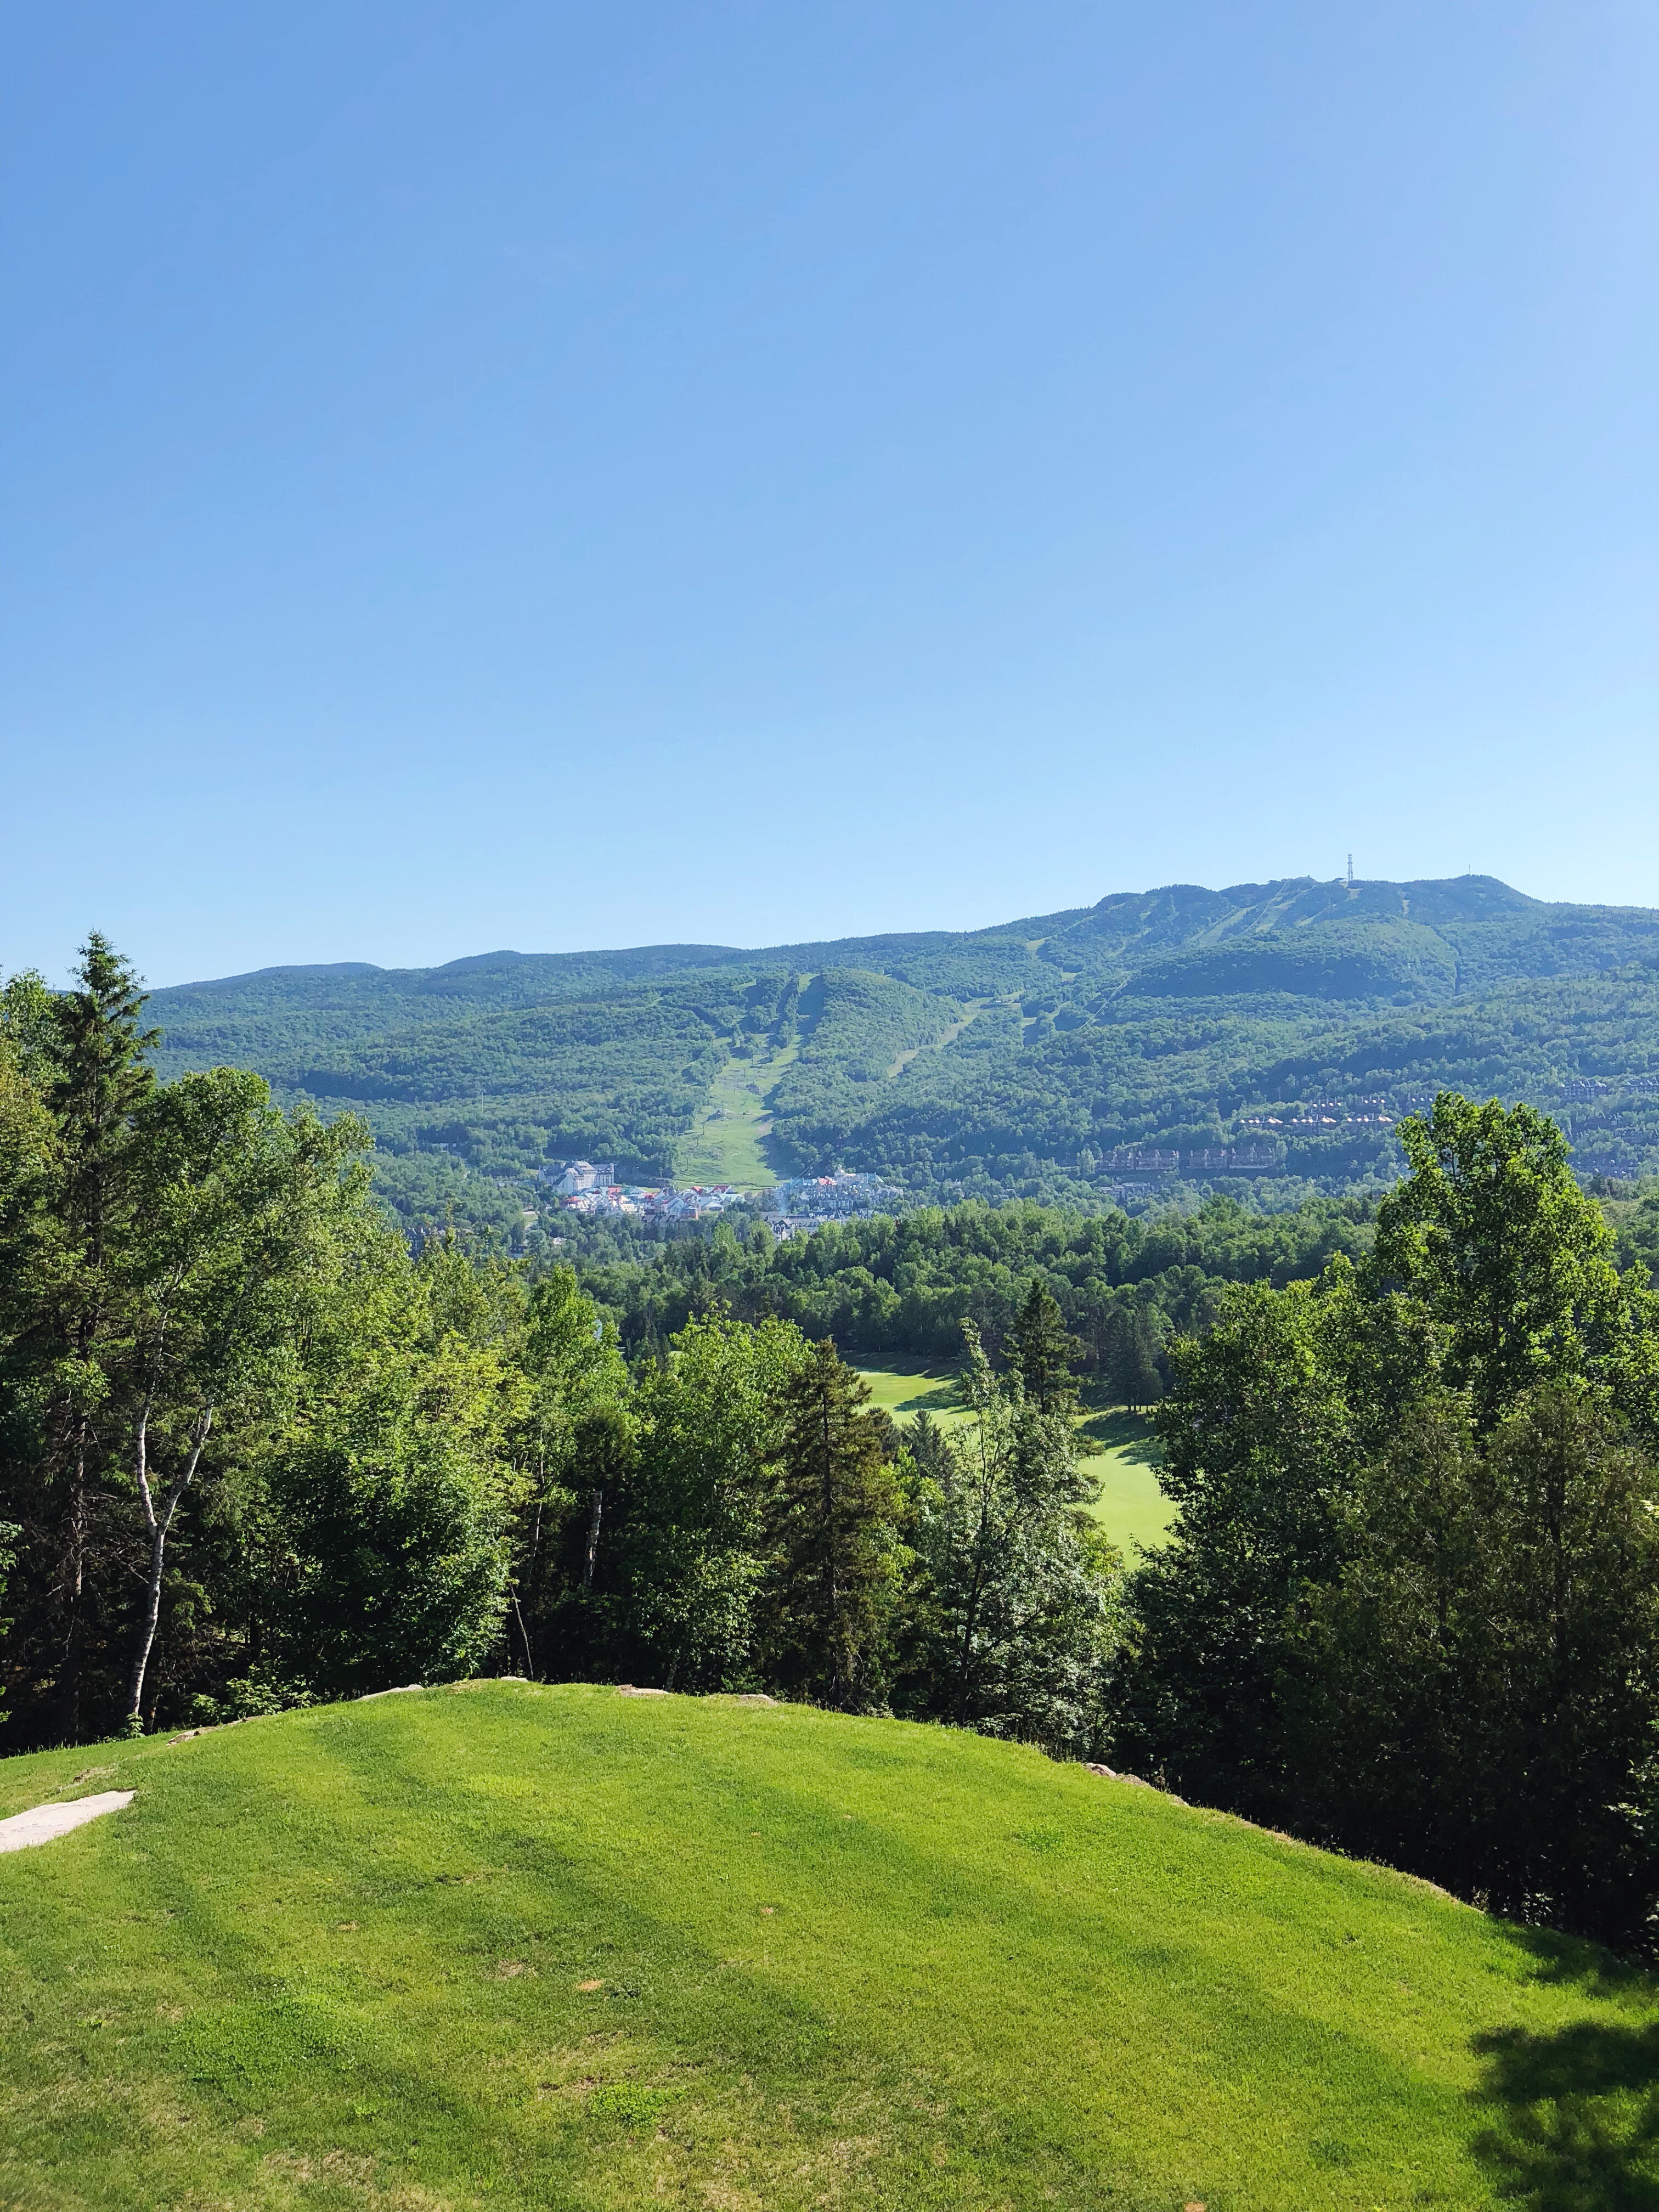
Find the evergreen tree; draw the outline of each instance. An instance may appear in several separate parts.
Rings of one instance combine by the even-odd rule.
[[[135,972],[99,933],[90,933],[76,972],[80,988],[58,995],[51,1004],[51,1025],[45,1043],[51,1065],[46,1095],[63,1147],[63,1195],[66,1233],[95,1265],[113,1225],[119,1225],[130,1189],[123,1173],[135,1113],[155,1081],[149,1057],[161,1041],[161,1031],[138,1026],[146,999]]]
[[[902,1433],[903,1449],[907,1449],[918,1476],[942,1488],[954,1479],[957,1464],[945,1427],[923,1408],[916,1413]]]
[[[767,1596],[771,1655],[781,1680],[825,1705],[851,1710],[877,1710],[884,1703],[884,1650],[897,1603],[902,1565],[898,1529],[902,1503],[894,1472],[883,1454],[881,1433],[866,1412],[870,1387],[840,1359],[831,1339],[815,1343],[782,1389],[780,1468],[772,1506]]]
[[[1020,1378],[1024,1399],[1043,1414],[1069,1413],[1075,1409],[1078,1396],[1072,1370],[1082,1347],[1066,1329],[1057,1302],[1040,1279],[1034,1279],[1008,1337],[1007,1352],[1010,1364]]]
[[[1173,1347],[1174,1388],[1158,1418],[1176,1527],[1130,1580],[1133,1625],[1114,1692],[1118,1756],[1189,1795],[1361,1851],[1378,1851],[1516,1913],[1636,1942],[1659,1899],[1659,1808],[1649,1748],[1659,1732],[1659,1678],[1649,1656],[1659,1624],[1658,1497],[1642,1445],[1653,1433],[1659,1301],[1613,1270],[1599,1212],[1575,1187],[1559,1136],[1534,1112],[1445,1097],[1405,1135],[1414,1172],[1383,1204],[1375,1258],[1361,1268],[1334,1261],[1317,1285],[1241,1286],[1224,1296],[1212,1334]]]
[[[1146,1306],[1139,1302],[1115,1304],[1106,1322],[1103,1371],[1108,1386],[1116,1401],[1136,1412],[1157,1402],[1163,1394],[1163,1379],[1159,1370],[1158,1338]]]
[[[1598,1400],[1546,1386],[1516,1401],[1491,1433],[1482,1437],[1462,1396],[1446,1394],[1419,1407],[1359,1480],[1351,1508],[1348,1554],[1339,1578],[1309,1595],[1307,1670],[1291,1718],[1306,1731],[1292,1751],[1304,1821],[1354,1850],[1409,1866],[1514,1919],[1549,1923],[1650,1949],[1659,1786],[1650,1756],[1659,1704],[1659,1476]]]
[[[155,1083],[149,1057],[160,1033],[140,1027],[144,996],[131,969],[96,932],[82,949],[75,989],[51,997],[15,978],[7,994],[15,1070],[28,1077],[45,1124],[32,1175],[14,1199],[0,1323],[5,1349],[0,1414],[0,1501],[10,1504],[21,1528],[20,1612],[9,1640],[15,1665],[42,1708],[33,1725],[64,1741],[82,1741],[88,1723],[105,1728],[121,1667],[119,1603],[122,1570],[133,1565],[125,1531],[121,1442],[108,1417],[109,1362],[119,1358],[129,1319],[123,1292],[143,1229],[135,1121]]]
[[[412,1268],[404,1243],[378,1220],[361,1166],[362,1124],[276,1112],[262,1079],[226,1068],[156,1085],[131,970],[96,937],[84,953],[77,988],[55,1000],[15,978],[0,1004],[0,1518],[21,1527],[5,1656],[15,1725],[33,1742],[76,1739],[155,1718],[158,1702],[181,1717],[197,1691],[220,1705],[335,1685],[425,1651],[428,1666],[452,1663],[497,1632],[501,1577],[501,1433],[523,1382],[496,1352],[473,1356],[461,1336],[501,1334],[502,1285],[487,1267]],[[398,1559],[373,1598],[365,1596],[388,1541]],[[357,1650],[349,1667],[333,1663],[343,1636]]]
[[[1343,1561],[1342,1511],[1357,1469],[1378,1453],[1436,1372],[1437,1340],[1422,1315],[1395,1304],[1370,1309],[1351,1267],[1337,1267],[1317,1286],[1239,1286],[1227,1296],[1211,1335],[1174,1346],[1175,1384],[1157,1419],[1164,1454],[1160,1484],[1179,1509],[1169,1537],[1130,1577],[1133,1633],[1120,1662],[1116,1729],[1120,1757],[1137,1772],[1164,1775],[1181,1794],[1283,1826],[1296,1817],[1283,1685],[1296,1668],[1295,1609],[1309,1589],[1331,1581]]]

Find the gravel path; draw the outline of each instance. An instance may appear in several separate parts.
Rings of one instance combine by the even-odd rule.
[[[107,1813],[125,1808],[133,1801],[133,1790],[104,1792],[66,1802],[40,1806],[0,1821],[0,1853],[21,1850],[47,1842]]]

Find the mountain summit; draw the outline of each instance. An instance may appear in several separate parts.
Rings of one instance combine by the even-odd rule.
[[[1582,1170],[1628,1176],[1659,1165],[1659,912],[1538,901],[1488,876],[1396,882],[1295,878],[1221,888],[1176,884],[974,931],[906,933],[748,949],[690,944],[553,954],[498,951],[427,969],[384,969],[355,963],[271,969],[155,993],[168,1069],[235,1061],[259,1066],[283,1097],[365,1113],[377,1133],[384,1188],[405,1213],[445,1206],[516,1227],[526,1209],[514,1188],[554,1158],[605,1158],[624,1176],[756,1182],[846,1166],[887,1175],[917,1199],[1023,1196],[1133,1203],[1182,1182],[1273,1195],[1366,1187],[1395,1172],[1397,1118],[1445,1085],[1538,1103],[1570,1125]]]

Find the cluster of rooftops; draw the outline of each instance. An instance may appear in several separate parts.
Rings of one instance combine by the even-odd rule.
[[[617,1182],[615,1164],[578,1160],[550,1163],[540,1171],[560,1206],[572,1212],[601,1216],[632,1216],[664,1220],[695,1218],[746,1202],[757,1204],[776,1235],[782,1237],[830,1222],[898,1211],[904,1202],[904,1194],[877,1176],[842,1170],[823,1176],[793,1178],[768,1188],[747,1188],[732,1184],[646,1186]]]

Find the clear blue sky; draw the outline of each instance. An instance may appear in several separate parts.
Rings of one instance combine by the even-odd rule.
[[[1156,883],[1336,874],[1497,873],[1541,896],[1659,903],[1659,14],[1649,0],[13,0],[0,22],[4,574],[0,578],[0,966],[63,969],[88,927],[104,927],[158,983],[300,959],[425,963],[503,945],[534,951],[683,939],[757,943],[871,929],[977,925]]]

